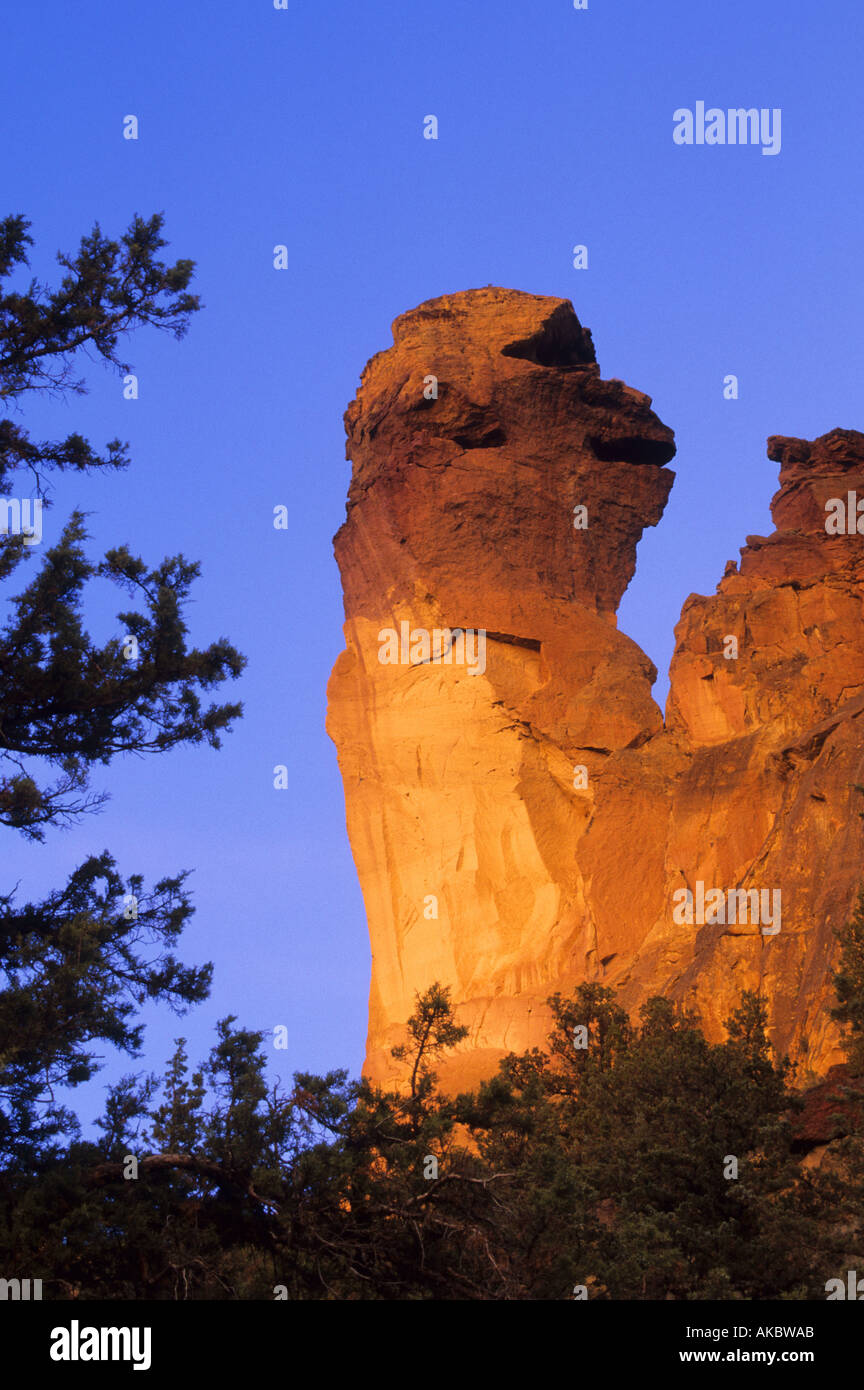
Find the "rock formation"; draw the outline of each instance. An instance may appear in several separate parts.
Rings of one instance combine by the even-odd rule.
[[[770,538],[752,536],[711,597],[690,595],[679,622],[665,722],[651,695],[655,667],[616,626],[616,608],[633,574],[641,531],[658,523],[672,483],[673,437],[642,392],[601,377],[590,336],[567,301],[490,287],[435,299],[395,320],[393,347],[370,360],[345,419],[353,471],[345,522],[334,541],[345,594],[345,643],[329,682],[328,729],[339,750],[350,838],[365,901],[373,955],[366,1068],[370,1078],[395,1083],[401,1074],[390,1056],[419,992],[436,980],[450,987],[470,1037],[439,1070],[447,1089],[465,1088],[494,1071],[501,1054],[543,1044],[548,1023],[547,996],[590,979],[611,986],[631,1013],[656,992],[690,1003],[714,1038],[744,988],[761,988],[769,1004],[772,1041],[812,1077],[842,1059],[829,1015],[835,928],[848,917],[864,862],[864,798],[864,637],[862,536],[826,532],[826,501],[864,490],[864,434],[837,429],[813,442],[773,436],[768,455],[781,465]]]

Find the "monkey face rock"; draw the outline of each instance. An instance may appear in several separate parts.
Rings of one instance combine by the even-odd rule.
[[[861,599],[862,536],[826,531],[826,502],[864,492],[864,435],[838,430],[813,443],[774,437],[769,455],[782,464],[773,537],[752,537],[711,598],[690,596],[678,627],[666,721],[650,695],[656,669],[616,625],[616,608],[634,572],[638,538],[659,521],[672,483],[673,437],[642,392],[601,377],[590,336],[567,301],[490,287],[432,300],[395,320],[393,347],[370,360],[345,420],[352,471],[346,519],[334,542],[345,594],[345,644],[330,679],[328,722],[343,776],[349,834],[365,902],[373,951],[366,1075],[383,1083],[401,1080],[389,1049],[401,1039],[417,993],[436,981],[448,986],[470,1036],[438,1069],[447,1089],[465,1088],[494,1071],[501,1055],[543,1043],[548,1023],[547,996],[590,979],[610,985],[631,1012],[655,992],[688,1001],[714,1036],[744,988],[762,988],[769,1003],[773,1041],[814,1072],[840,1059],[827,1011],[834,928],[849,914],[864,849],[853,784],[864,781],[864,629]],[[781,929],[766,934],[757,909],[776,901]],[[688,893],[702,911],[680,911]]]

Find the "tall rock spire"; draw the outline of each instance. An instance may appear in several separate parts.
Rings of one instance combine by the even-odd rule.
[[[656,672],[643,652],[617,629],[615,611],[635,569],[637,540],[660,519],[672,482],[673,437],[642,392],[601,377],[590,336],[567,301],[490,287],[432,300],[395,320],[393,347],[370,360],[345,419],[352,472],[346,521],[334,541],[345,593],[345,642],[330,680],[328,724],[344,779],[349,833],[366,905],[373,955],[366,1073],[381,1081],[399,1077],[390,1053],[420,991],[436,980],[450,987],[470,1037],[441,1071],[446,1086],[467,1086],[493,1070],[500,1054],[544,1042],[547,995],[591,978],[612,985],[631,1010],[655,992],[688,999],[715,1033],[743,987],[767,990],[777,1045],[803,1048],[805,1063],[817,1068],[837,1059],[836,1036],[824,1012],[833,932],[849,908],[861,862],[862,824],[852,809],[855,778],[864,782],[856,701],[864,692],[859,537],[826,535],[822,493],[861,473],[863,436],[837,430],[813,443],[773,438],[770,455],[783,463],[772,539],[753,538],[712,599],[690,596],[679,624],[666,726],[650,692]],[[782,928],[774,935],[752,921],[676,921],[676,902],[703,889],[782,892]],[[829,856],[833,879],[806,863],[810,847]],[[729,634],[738,638],[738,658],[724,655]]]

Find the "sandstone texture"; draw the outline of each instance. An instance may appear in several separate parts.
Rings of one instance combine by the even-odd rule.
[[[659,521],[673,481],[674,438],[642,392],[600,375],[591,338],[567,301],[490,287],[431,300],[394,321],[393,347],[370,360],[346,417],[351,476],[346,519],[334,542],[345,594],[345,644],[330,678],[328,724],[343,775],[349,834],[365,902],[373,951],[366,1076],[398,1084],[401,1070],[389,1055],[420,992],[436,980],[449,987],[470,1037],[438,1070],[447,1090],[473,1087],[505,1053],[543,1044],[549,1022],[546,997],[590,979],[611,986],[630,1013],[658,992],[696,1007],[713,1038],[745,988],[760,988],[769,1004],[772,1043],[799,1063],[802,1084],[843,1059],[829,1014],[835,929],[849,916],[864,862],[864,656],[864,537],[825,532],[825,502],[864,491],[864,434],[837,429],[812,442],[772,436],[768,455],[781,466],[770,537],[751,536],[711,597],[690,595],[677,628],[666,719],[650,695],[656,671],[641,649],[617,629],[616,608],[634,572],[639,536]],[[381,664],[382,632],[485,630],[485,670],[422,658]],[[709,889],[780,891],[783,918],[776,934],[750,919],[680,922],[674,904]]]

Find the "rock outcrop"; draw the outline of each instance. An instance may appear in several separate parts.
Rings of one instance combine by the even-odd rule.
[[[589,979],[610,985],[630,1011],[659,992],[696,1006],[713,1037],[745,988],[760,988],[768,1000],[773,1042],[801,1062],[801,1077],[817,1075],[842,1058],[828,1013],[835,928],[848,916],[862,872],[864,752],[864,551],[861,535],[826,533],[826,501],[864,490],[864,434],[837,429],[813,442],[774,436],[768,455],[781,465],[770,538],[752,536],[711,597],[690,595],[679,622],[665,722],[651,694],[656,669],[616,624],[616,608],[634,572],[638,539],[660,519],[672,482],[673,437],[642,392],[600,376],[591,338],[567,301],[490,287],[433,300],[395,320],[393,347],[370,360],[345,420],[353,469],[346,519],[334,542],[345,594],[345,647],[330,678],[328,724],[344,779],[349,834],[366,905],[373,955],[366,1075],[392,1083],[400,1074],[390,1055],[419,992],[436,980],[450,987],[470,1037],[439,1070],[448,1089],[473,1085],[508,1051],[542,1044],[548,1024],[547,996]]]

